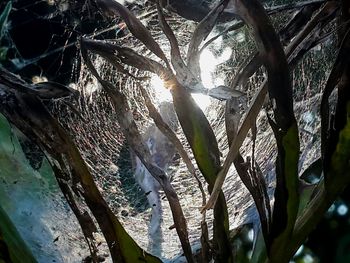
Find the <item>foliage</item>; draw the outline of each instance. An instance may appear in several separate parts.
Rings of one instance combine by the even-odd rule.
[[[132,12],[119,3],[111,0],[97,0],[97,4],[106,16],[120,16],[125,22],[132,35],[144,44],[160,61],[145,56],[130,48],[109,42],[82,38],[80,42],[81,53],[85,63],[112,102],[118,122],[130,146],[140,160],[162,187],[171,208],[175,227],[187,262],[195,262],[189,239],[186,221],[178,196],[168,177],[152,160],[149,150],[143,141],[130,109],[127,96],[116,88],[115,84],[102,78],[91,60],[91,54],[102,57],[121,72],[141,84],[143,80],[128,71],[130,67],[158,75],[171,92],[177,116],[192,151],[199,170],[208,184],[208,189],[211,196],[208,202],[203,198],[203,213],[214,207],[213,240],[209,241],[205,216],[201,224],[202,230],[200,262],[209,262],[211,257],[217,262],[234,262],[233,240],[230,236],[228,208],[221,187],[233,162],[238,174],[252,196],[260,216],[261,230],[257,238],[251,262],[288,262],[328,208],[349,183],[350,131],[350,59],[348,55],[350,50],[350,31],[347,19],[335,30],[341,40],[337,57],[322,95],[321,110],[322,167],[323,175],[318,183],[309,186],[300,178],[298,165],[300,160],[299,129],[294,115],[293,102],[293,90],[290,71],[304,55],[314,47],[326,40],[329,35],[322,31],[325,26],[334,23],[336,17],[349,16],[347,8],[343,8],[343,14],[339,11],[345,2],[332,1],[322,4],[318,1],[309,1],[301,5],[291,5],[283,8],[297,8],[299,13],[277,33],[271,23],[268,14],[259,1],[222,0],[197,24],[190,41],[186,57],[182,55],[177,38],[165,18],[164,9],[169,7],[161,1],[155,3],[161,29],[171,46],[170,60],[148,30]],[[2,68],[0,74],[0,111],[6,118],[40,146],[49,159],[60,187],[78,220],[91,250],[93,260],[97,260],[96,247],[93,235],[97,228],[91,216],[85,217],[76,203],[77,196],[82,196],[104,235],[114,262],[161,262],[158,258],[142,250],[129,235],[103,198],[77,147],[59,122],[47,110],[42,101],[80,95],[71,89],[51,82],[34,85],[29,84]],[[251,60],[241,68],[230,86],[221,86],[209,91],[201,82],[199,60],[201,45],[225,12],[227,6],[235,9],[231,19],[238,17],[242,20],[230,30],[246,25],[252,30],[257,48]],[[272,109],[267,115],[276,140],[277,156],[275,165],[276,179],[273,208],[271,208],[265,180],[255,160],[245,163],[239,151],[250,129],[254,143],[257,132],[256,119],[264,104],[267,93]],[[220,159],[221,153],[213,129],[205,115],[190,96],[192,92],[203,93],[217,99],[226,100],[226,134],[230,143],[229,150],[222,165]],[[246,87],[250,77],[263,66],[268,75],[255,95],[240,126],[234,112],[235,98],[244,95],[236,89]],[[196,172],[182,145],[161,118],[147,97],[147,92],[143,91],[147,106],[156,124],[174,144],[185,160],[192,176],[196,176]],[[330,114],[329,98],[336,88],[338,93],[335,112]],[[279,35],[287,46],[283,49]]]
[[[22,239],[16,228],[16,225],[12,221],[4,209],[4,202],[0,207],[0,262],[22,262],[22,258],[26,258],[28,262],[37,262],[31,252],[26,243]],[[6,141],[6,137],[11,133],[9,124],[5,118],[0,114],[0,137],[2,141],[1,144],[2,152],[0,157],[0,161],[3,173],[5,173],[5,170],[9,169],[6,164],[11,157],[6,157],[6,150],[4,148]],[[16,158],[20,158],[20,156],[15,155]],[[3,203],[5,200],[1,198]]]
[[[7,55],[8,47],[4,46],[1,45],[6,29],[8,18],[9,15],[12,8],[12,3],[13,2],[9,1],[0,15],[0,61],[1,61],[5,60]]]

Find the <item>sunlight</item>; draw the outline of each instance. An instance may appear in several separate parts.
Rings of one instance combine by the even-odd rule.
[[[205,87],[209,89],[213,88],[214,83],[213,78],[213,74],[215,70],[218,63],[218,60],[210,50],[207,49],[202,52],[200,58],[201,76],[202,82]]]
[[[203,51],[200,57],[201,77],[203,86],[208,89],[214,88],[215,86],[224,85],[224,79],[220,76],[215,76],[215,72],[216,68],[219,64],[224,62],[228,60],[232,54],[232,50],[229,48],[225,48],[220,56],[215,56],[213,52],[207,49]],[[162,80],[157,76],[155,75],[151,77],[150,84],[152,89],[154,90],[156,99],[160,102],[165,101],[171,101],[172,97],[170,91],[165,88]],[[197,93],[193,93],[192,96],[197,105],[204,111],[206,110],[211,103],[212,99],[208,96],[203,94]]]
[[[172,101],[172,96],[169,90],[165,88],[162,80],[156,75],[152,75],[150,82],[150,85],[153,90],[154,90],[156,99],[157,99],[159,103],[163,102],[164,101]]]
[[[203,111],[205,111],[211,103],[211,98],[208,96],[203,94],[197,93],[191,93],[192,97],[196,103],[201,109]]]

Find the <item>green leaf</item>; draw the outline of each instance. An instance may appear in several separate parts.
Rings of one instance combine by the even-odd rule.
[[[36,260],[27,246],[18,232],[15,226],[11,220],[0,205],[0,263],[2,259],[5,262],[22,263],[25,258],[25,262],[32,263],[38,262]]]
[[[220,153],[215,135],[206,117],[190,95],[180,83],[173,79],[172,85],[170,85],[173,97],[174,106],[181,126],[192,150],[198,166],[209,186],[209,191],[211,192],[214,186],[217,175],[220,170]],[[220,192],[219,197],[214,209],[214,245],[218,251],[217,254],[218,262],[231,262],[232,260],[231,250],[229,242],[229,220],[225,198],[221,190]]]
[[[12,3],[10,0],[5,7],[5,8],[1,14],[0,15],[0,41],[2,38],[4,33],[8,18],[10,12],[12,8]]]
[[[54,169],[56,178],[59,181],[65,178],[74,178],[82,187],[82,195],[87,205],[96,219],[106,239],[114,262],[126,263],[141,262],[161,263],[161,260],[149,254],[137,245],[137,244],[125,230],[117,218],[113,213],[101,195],[88,168],[74,142],[55,118],[50,114],[37,96],[20,92],[20,90],[14,91],[6,83],[1,86],[0,101],[0,109],[7,119],[38,144],[44,148],[50,162]],[[23,82],[17,76],[13,75],[13,81],[18,82]],[[0,75],[3,74],[3,69],[0,69]],[[1,96],[6,96],[6,100]]]
[[[7,47],[0,47],[0,61],[2,61],[6,60],[8,49]]]
[[[215,182],[216,177],[220,169],[220,153],[214,133],[207,119],[204,114],[187,91],[178,82],[172,87],[172,92],[175,109],[181,125],[187,139],[193,151],[197,163],[200,170],[208,183],[212,187]]]

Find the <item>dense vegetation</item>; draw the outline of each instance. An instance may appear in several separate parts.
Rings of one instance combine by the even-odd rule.
[[[212,258],[216,262],[288,262],[334,202],[339,197],[350,182],[350,86],[350,36],[349,17],[350,4],[346,1],[309,1],[266,8],[258,1],[223,0],[210,7],[205,1],[198,7],[190,1],[146,1],[156,16],[157,26],[170,47],[169,55],[156,40],[149,24],[145,26],[126,6],[111,0],[97,0],[93,6],[102,12],[103,16],[121,19],[131,34],[131,38],[140,41],[150,52],[143,51],[132,43],[95,40],[93,34],[80,37],[78,48],[87,71],[96,78],[111,103],[114,117],[130,148],[160,185],[170,206],[176,231],[187,262],[209,262]],[[61,121],[52,111],[51,101],[61,101],[79,98],[82,93],[52,81],[30,83],[13,74],[7,60],[11,55],[7,39],[3,38],[11,8],[11,2],[7,3],[0,17],[1,62],[6,67],[0,67],[0,94],[1,130],[8,134],[8,121],[41,148],[51,166],[60,189],[79,223],[91,253],[90,261],[97,263],[100,259],[94,233],[101,229],[113,262],[161,262],[161,258],[143,250],[126,231],[120,219],[106,201],[77,143]],[[200,248],[193,254],[186,219],[179,196],[166,173],[154,161],[137,125],[128,93],[116,88],[117,84],[98,67],[97,58],[103,58],[107,66],[114,69],[138,85],[150,118],[174,145],[187,167],[189,176],[205,181],[211,198],[205,199],[206,192],[201,183],[195,185],[203,195],[202,220],[197,223],[201,229]],[[326,42],[337,54],[323,87],[317,87],[320,91],[320,129],[313,132],[320,142],[317,146],[320,157],[314,156],[302,173],[299,166],[302,161],[300,142],[301,129],[295,117],[298,113],[293,100],[301,88],[291,77],[306,74],[299,72],[298,64],[314,47],[326,48]],[[226,22],[232,23],[218,34],[224,35],[235,30],[246,29],[254,40],[256,48],[252,55],[235,73],[230,72],[228,83],[209,90],[201,81],[201,67],[199,62],[201,53],[215,38],[205,41],[216,25],[219,29]],[[253,199],[260,218],[260,231],[256,232],[254,248],[249,259],[237,252],[235,231],[229,228],[230,212],[222,187],[232,163]],[[263,128],[256,124],[259,113],[264,110],[274,135],[276,148],[274,201],[272,207],[265,175],[255,160],[255,143],[257,135]],[[25,244],[5,210],[0,207],[0,262],[36,262],[35,258]],[[145,87],[149,73],[157,75],[171,93],[176,114],[190,149],[181,141],[157,111]],[[225,134],[229,147],[223,156],[212,123],[191,97],[190,93],[202,93],[225,103]],[[183,47],[177,31],[170,26],[172,11],[189,20],[200,21],[191,32],[187,52]],[[240,97],[250,92],[249,86],[255,77],[260,79],[242,119],[237,104]],[[253,147],[252,158],[244,158],[242,146],[250,131]],[[295,14],[286,23],[282,18],[271,21],[272,15],[287,10],[295,10]],[[209,235],[205,212],[213,208],[213,235]],[[201,17],[191,15],[188,8],[197,8]],[[310,80],[313,73],[309,67]],[[74,107],[67,108],[75,113]],[[194,154],[192,160],[189,151]]]

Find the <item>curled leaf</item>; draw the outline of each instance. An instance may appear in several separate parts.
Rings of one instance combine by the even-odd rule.
[[[42,99],[55,99],[67,97],[74,95],[78,95],[80,93],[79,92],[71,88],[61,84],[54,82],[49,82],[44,82],[33,85],[33,89],[37,91],[37,96],[38,96]]]
[[[238,97],[245,96],[245,93],[241,92],[242,91],[235,90],[223,85],[222,85],[215,88],[209,90],[208,95],[214,98],[221,100],[228,100],[232,98],[233,97]]]
[[[132,34],[138,39],[150,50],[160,58],[168,64],[167,59],[165,55],[158,44],[154,39],[149,31],[134,14],[121,4],[116,1],[110,0],[97,0],[98,4],[104,12],[108,15],[119,15],[123,18],[129,29]]]
[[[159,63],[153,60],[138,54],[134,51],[132,49],[109,43],[105,41],[93,40],[85,38],[81,38],[81,44],[82,48],[85,48],[103,57],[109,61],[113,63],[119,63],[119,61],[130,66],[137,68],[144,71],[149,71],[158,75],[165,74],[166,69]]]
[[[199,46],[207,37],[213,28],[219,16],[229,1],[227,0],[222,0],[218,5],[209,12],[197,26],[191,38],[187,54],[187,64],[189,68],[197,78],[200,76],[199,60],[200,54]]]

